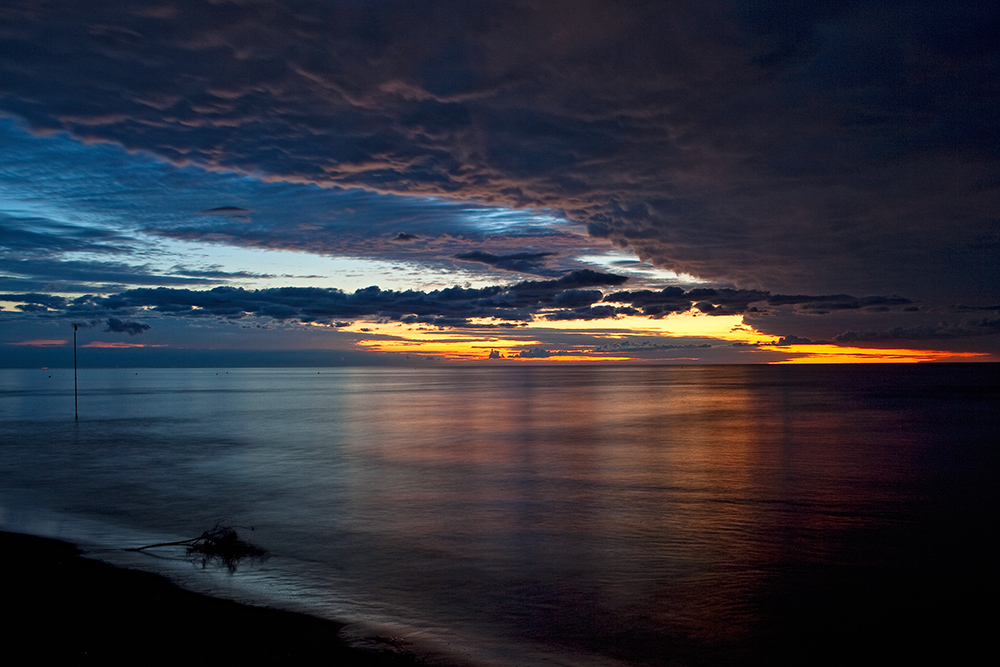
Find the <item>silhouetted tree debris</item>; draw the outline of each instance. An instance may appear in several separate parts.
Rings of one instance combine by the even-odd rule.
[[[266,550],[240,538],[234,527],[218,523],[211,529],[204,532],[198,537],[179,541],[160,543],[129,549],[131,551],[142,551],[154,548],[172,546],[185,546],[189,557],[193,560],[200,560],[204,568],[211,562],[224,565],[232,572],[236,571],[239,562],[245,559],[263,561],[269,556]],[[254,527],[248,527],[252,532]]]

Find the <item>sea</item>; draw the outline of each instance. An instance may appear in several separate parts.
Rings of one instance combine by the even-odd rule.
[[[75,403],[73,369],[0,370],[0,528],[70,540],[94,558],[163,574],[186,588],[222,597],[295,610],[347,623],[340,634],[361,648],[410,652],[431,664],[482,666],[819,665],[924,662],[970,663],[994,647],[998,602],[997,540],[1000,489],[1000,367],[995,364],[813,366],[447,366],[427,368],[80,369]],[[240,563],[235,571],[189,558],[183,547],[130,548],[196,537],[220,522],[269,552],[267,560]]]

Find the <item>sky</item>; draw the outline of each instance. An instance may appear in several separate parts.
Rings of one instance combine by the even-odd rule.
[[[82,363],[92,365],[234,365],[656,363],[780,363],[878,361],[999,361],[1000,350],[1000,4],[979,2],[476,1],[276,0],[4,0],[0,19],[0,367],[64,366],[72,362],[74,325]]]

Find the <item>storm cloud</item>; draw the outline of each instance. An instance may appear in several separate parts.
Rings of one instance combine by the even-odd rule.
[[[0,16],[0,108],[42,131],[65,130],[82,140],[113,142],[173,162],[274,180],[552,211],[662,267],[745,289],[794,294],[886,294],[983,305],[1000,299],[1000,159],[1000,87],[1000,8],[988,3],[839,3],[635,2],[319,3],[302,0],[203,3],[191,0],[90,3],[12,0]],[[172,234],[195,234],[200,226],[192,223]],[[244,222],[226,215],[207,218]]]
[[[627,316],[742,316],[745,326],[781,340],[888,346],[903,342],[996,352],[1000,343],[1000,123],[1000,7],[985,3],[865,3],[573,1],[316,2],[312,0],[140,0],[81,3],[70,0],[8,0],[0,12],[0,296],[5,321],[152,322],[164,318],[207,332],[209,320],[342,325],[359,320],[514,330],[527,322],[610,321]]]

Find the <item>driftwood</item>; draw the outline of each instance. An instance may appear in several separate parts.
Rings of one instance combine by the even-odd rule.
[[[266,550],[240,538],[234,527],[217,523],[213,528],[202,533],[199,537],[183,540],[147,545],[127,550],[139,552],[160,547],[177,546],[186,546],[187,555],[194,561],[201,560],[202,567],[206,567],[210,562],[226,566],[230,572],[235,572],[240,561],[247,559],[251,561],[265,561],[269,555]],[[254,527],[247,527],[252,531]]]

